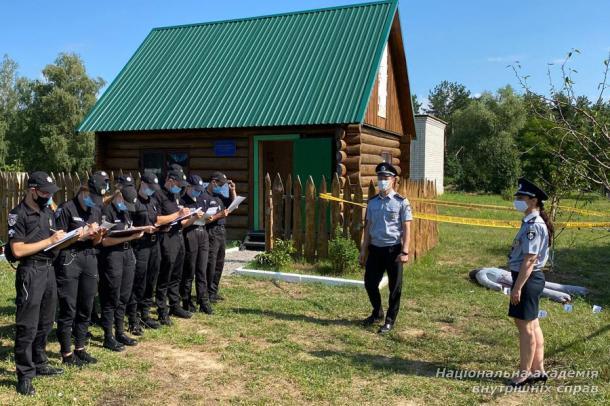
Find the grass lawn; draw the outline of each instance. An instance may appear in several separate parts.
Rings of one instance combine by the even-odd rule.
[[[504,388],[502,378],[475,378],[455,379],[437,376],[437,371],[514,371],[518,364],[517,330],[507,316],[508,297],[472,284],[467,273],[477,267],[503,265],[515,231],[444,224],[440,225],[440,245],[418,263],[406,269],[401,310],[395,331],[384,338],[356,323],[371,311],[363,289],[277,283],[235,276],[223,279],[223,295],[228,299],[215,307],[216,313],[211,317],[200,314],[189,320],[177,320],[173,327],[147,333],[138,346],[118,355],[101,349],[101,329],[94,328],[90,350],[101,362],[83,370],[68,370],[63,377],[34,380],[39,395],[32,399],[19,398],[14,391],[15,378],[12,351],[14,332],[14,273],[5,264],[0,271],[0,404],[206,404],[223,403],[264,404],[479,404],[610,404],[610,286],[609,281],[610,235],[607,231],[579,230],[566,231],[559,239],[556,270],[547,275],[547,280],[583,285],[593,290],[589,298],[576,300],[573,313],[564,313],[560,305],[543,299],[540,306],[550,314],[540,321],[546,338],[547,370],[568,371],[598,371],[597,379],[565,376],[552,380],[546,393],[480,393]],[[441,208],[443,214],[519,219],[518,213]],[[471,196],[451,194],[442,199],[491,204],[509,204],[494,196]],[[59,363],[58,346],[53,331],[48,351],[53,363]],[[609,203],[598,199],[589,208],[610,211]],[[605,306],[601,314],[591,313],[591,304]]]

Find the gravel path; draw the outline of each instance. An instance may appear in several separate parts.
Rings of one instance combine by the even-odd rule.
[[[235,269],[245,265],[255,257],[260,251],[242,250],[244,251],[233,251],[225,253],[225,261],[223,273],[225,275],[231,275]]]

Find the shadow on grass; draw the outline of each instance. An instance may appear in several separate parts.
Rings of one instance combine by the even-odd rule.
[[[242,314],[262,316],[281,320],[313,323],[320,325],[332,325],[349,326],[358,325],[361,320],[339,319],[332,319],[320,318],[298,314],[286,313],[258,309],[246,308],[232,308],[229,310],[237,314]]]
[[[426,361],[407,359],[399,357],[358,353],[353,353],[325,350],[308,352],[313,356],[320,358],[336,357],[346,359],[353,365],[358,368],[362,368],[366,369],[371,368],[386,372],[390,371],[394,373],[405,375],[412,375],[433,378],[447,379],[447,374],[459,372],[459,368],[454,368],[445,364]],[[505,378],[470,377],[464,373],[459,379],[480,382],[505,382]]]
[[[610,332],[610,324],[609,324],[597,330],[585,337],[581,337],[568,343],[556,348],[551,351],[547,351],[546,357],[551,357],[568,350],[578,344],[589,340],[597,337],[606,333]]]

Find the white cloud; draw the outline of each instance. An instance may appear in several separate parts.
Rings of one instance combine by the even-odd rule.
[[[495,63],[512,63],[523,59],[525,55],[507,55],[503,56],[490,56],[486,58],[486,62]]]

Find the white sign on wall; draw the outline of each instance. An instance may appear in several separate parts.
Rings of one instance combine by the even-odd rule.
[[[387,43],[384,48],[380,64],[378,78],[378,110],[377,115],[386,119],[387,86],[388,84],[388,60]]]

